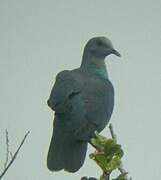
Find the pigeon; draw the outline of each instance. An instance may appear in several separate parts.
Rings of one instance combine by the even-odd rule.
[[[114,89],[112,84],[109,79],[106,67],[105,60],[106,56],[113,54],[120,57],[120,53],[116,50],[114,48],[111,42],[108,38],[100,36],[102,37],[95,37],[89,40],[85,46],[83,54],[81,66],[79,68],[72,70],[66,70],[62,71],[56,76],[56,80],[47,103],[50,108],[55,111],[55,115],[53,125],[53,132],[51,140],[47,157],[47,166],[49,170],[54,171],[64,170],[73,173],[79,170],[82,166],[85,160],[87,149],[88,143],[92,137],[95,137],[95,131],[100,132],[106,127],[111,117],[113,111],[114,103]]]

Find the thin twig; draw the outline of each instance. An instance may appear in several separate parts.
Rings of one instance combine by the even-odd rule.
[[[117,139],[116,134],[115,134],[113,129],[113,125],[110,123],[109,127],[111,135],[113,140],[117,143]]]
[[[97,147],[93,144],[92,144],[91,140],[87,142],[89,143],[89,144],[99,152],[100,152],[100,149],[97,148],[99,147]]]
[[[6,138],[6,159],[4,165],[4,169],[6,169],[8,163],[9,157],[9,137],[7,129],[5,130]]]
[[[0,176],[0,179],[4,176],[8,169],[12,164],[16,158],[18,153],[19,153],[20,148],[21,148],[25,141],[27,137],[30,132],[28,131],[25,135],[19,146],[14,154],[12,158],[4,170]]]

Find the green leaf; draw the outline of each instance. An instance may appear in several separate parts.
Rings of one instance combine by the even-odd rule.
[[[109,140],[107,138],[98,134],[98,132],[95,132],[96,137],[91,139],[91,143],[97,148],[99,149],[97,150],[103,150],[104,149],[104,145],[105,145],[107,140]]]
[[[103,151],[103,146],[102,142],[101,142],[97,139],[96,138],[92,138],[91,141],[91,143],[98,149],[96,150]]]
[[[100,166],[102,170],[106,172],[107,171],[108,171],[106,168],[107,162],[108,164],[106,156],[104,154],[100,154],[98,153],[96,154],[95,155],[94,159],[96,163]]]
[[[109,147],[108,146],[108,145],[105,146],[104,151],[106,155],[107,156],[112,158],[114,156],[119,156],[121,159],[123,155],[123,150],[121,149],[121,145],[117,144],[113,144],[113,146]]]
[[[106,165],[106,169],[108,169],[108,171],[112,172],[114,170],[118,168],[120,164],[120,157],[116,156],[113,156],[110,162]]]

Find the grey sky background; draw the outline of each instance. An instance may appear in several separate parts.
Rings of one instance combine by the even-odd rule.
[[[94,162],[87,155],[85,163],[78,173],[70,174],[62,171],[57,173],[52,173],[47,170],[46,165],[46,157],[52,132],[53,114],[46,104],[51,89],[55,80],[55,75],[60,71],[66,69],[73,69],[80,65],[83,48],[88,39],[94,36],[106,36],[111,39],[115,47],[122,55],[121,59],[112,55],[107,58],[107,67],[109,76],[115,87],[116,98],[114,112],[111,120],[118,136],[118,142],[122,144],[125,154],[123,161],[124,165],[134,180],[142,180],[161,179],[161,156],[160,158],[161,146],[160,140],[161,132],[161,57],[161,0],[137,0],[133,1],[125,0],[118,1],[114,0],[80,0],[82,1],[72,0],[68,1],[64,0],[48,0],[44,1],[40,0],[30,0],[26,1],[22,0],[1,0],[0,5],[0,110],[0,168],[3,169],[3,163],[5,160],[5,129],[8,129],[10,138],[10,145],[12,152],[14,152],[25,134],[29,129],[31,132],[16,160],[4,178],[4,180],[9,180],[13,179],[20,180],[78,180],[83,176],[93,176],[98,177],[101,172]],[[88,154],[93,152],[93,148],[89,148]],[[106,128],[103,133],[106,136],[108,128]]]

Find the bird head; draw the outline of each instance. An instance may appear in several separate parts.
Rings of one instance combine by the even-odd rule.
[[[108,38],[104,37],[95,37],[91,39],[87,42],[87,43],[84,50],[87,51],[93,56],[97,58],[99,58],[103,59],[107,56],[111,54],[115,54],[115,55],[120,57],[121,56],[119,52],[116,50],[114,48],[111,42]]]

